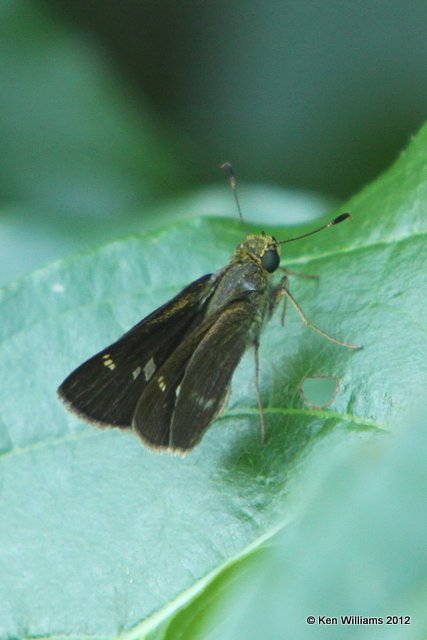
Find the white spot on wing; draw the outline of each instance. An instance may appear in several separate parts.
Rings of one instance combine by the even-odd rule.
[[[160,388],[163,393],[166,389],[167,388],[164,377],[162,376],[160,376],[157,381]]]
[[[205,408],[203,409],[209,410],[214,405],[215,401],[213,398],[208,399],[203,396],[198,395],[196,394],[192,394],[192,401],[200,407]]]
[[[155,363],[153,358],[149,358],[151,359],[145,364],[144,369],[144,376],[146,381],[148,382],[154,373],[156,369]]]
[[[140,374],[141,372],[141,367],[138,366],[132,373],[133,378],[135,381]]]
[[[115,363],[114,362],[109,354],[103,354],[103,356],[102,356],[104,363],[103,361],[104,366],[108,367],[110,370],[114,370],[116,367]]]

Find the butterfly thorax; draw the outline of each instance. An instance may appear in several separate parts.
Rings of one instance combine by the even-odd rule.
[[[277,267],[280,261],[276,242],[273,237],[262,234],[249,235],[236,249],[228,265],[215,274],[213,285],[214,291],[207,308],[207,315],[215,313],[235,302],[244,302],[248,304],[255,323],[260,327],[268,315],[268,311],[270,306],[269,302],[273,285],[271,281],[271,274]]]

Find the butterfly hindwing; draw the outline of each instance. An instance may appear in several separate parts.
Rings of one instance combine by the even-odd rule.
[[[141,321],[114,343],[86,361],[70,374],[58,389],[58,393],[71,410],[85,418],[102,426],[110,425],[126,428],[131,426],[133,415],[140,396],[152,377],[182,340],[185,335],[204,320],[203,307],[212,290],[213,275],[208,274],[190,284],[175,297]]]
[[[251,328],[254,322],[254,315],[248,303],[242,301],[232,303],[211,317],[207,317],[202,325],[182,342],[149,383],[142,394],[137,406],[133,422],[133,427],[147,445],[157,448],[168,448],[184,451],[192,448],[200,439],[214,418],[221,410],[235,369],[248,345]]]

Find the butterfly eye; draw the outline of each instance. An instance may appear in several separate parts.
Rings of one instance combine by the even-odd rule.
[[[261,259],[262,266],[267,272],[271,273],[275,271],[278,267],[280,263],[280,257],[276,249],[270,249],[266,250]]]

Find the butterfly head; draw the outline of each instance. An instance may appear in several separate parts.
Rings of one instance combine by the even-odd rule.
[[[280,248],[276,239],[272,236],[263,233],[255,235],[248,235],[245,240],[236,248],[236,257],[241,260],[249,259],[257,263],[261,268],[269,273],[276,271],[280,263]]]

